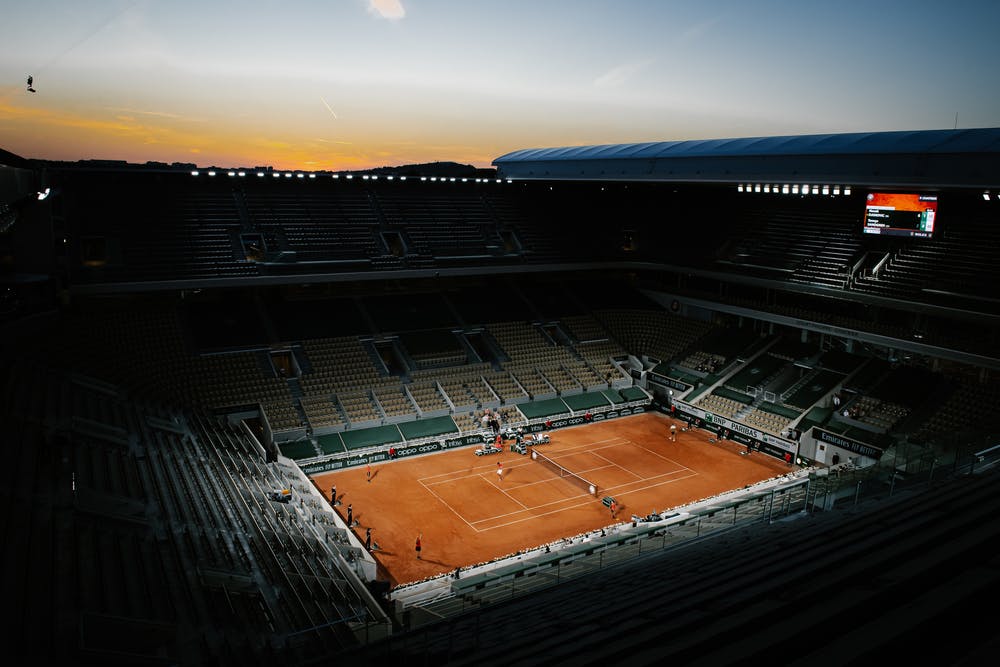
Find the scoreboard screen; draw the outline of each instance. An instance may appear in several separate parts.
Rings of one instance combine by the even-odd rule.
[[[872,192],[867,195],[863,231],[867,234],[898,236],[920,238],[932,238],[934,230],[938,203],[936,195],[905,193]]]

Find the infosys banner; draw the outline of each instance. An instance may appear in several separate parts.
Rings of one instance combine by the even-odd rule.
[[[482,445],[484,441],[481,434],[474,434],[445,440],[441,449],[446,449],[460,447],[470,445]]]
[[[796,456],[798,448],[796,443],[758,430],[740,423],[693,406],[682,401],[674,400],[678,412],[687,417],[696,419],[702,422],[699,426],[717,433],[724,429],[728,430],[732,439],[743,444],[752,444],[759,450],[782,459],[786,452]]]

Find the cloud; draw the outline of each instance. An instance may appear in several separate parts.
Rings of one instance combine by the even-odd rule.
[[[651,60],[644,60],[635,62],[622,64],[611,69],[596,78],[593,83],[595,87],[612,87],[621,85],[630,79],[636,74],[650,65],[655,61]]]
[[[182,120],[196,122],[203,122],[203,119],[191,118],[168,112],[137,109],[125,107],[105,107],[108,111],[123,112],[129,114],[139,114],[176,120]],[[123,115],[118,118],[125,118]],[[129,120],[135,120],[131,118]]]
[[[382,18],[393,20],[398,20],[404,18],[406,13],[400,0],[368,0],[369,8],[369,12],[379,15]]]

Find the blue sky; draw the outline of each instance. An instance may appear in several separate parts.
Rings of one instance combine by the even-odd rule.
[[[0,147],[26,157],[60,159],[94,158],[193,162],[202,166],[273,165],[280,168],[344,169],[449,159],[484,166],[508,151],[530,147],[834,132],[952,128],[957,114],[959,127],[1000,127],[1000,38],[1000,2],[896,0],[788,1],[556,0],[490,2],[475,0],[202,0],[36,0],[6,4],[0,29]],[[25,91],[26,75],[33,74],[35,94]]]

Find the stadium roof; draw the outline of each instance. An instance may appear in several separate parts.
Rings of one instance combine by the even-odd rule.
[[[996,187],[1000,182],[1000,128],[853,133],[675,141],[527,149],[506,154],[493,161],[502,177],[519,179],[630,180],[706,182],[774,181],[779,182],[800,182],[804,180],[861,185],[914,185],[926,187]]]

